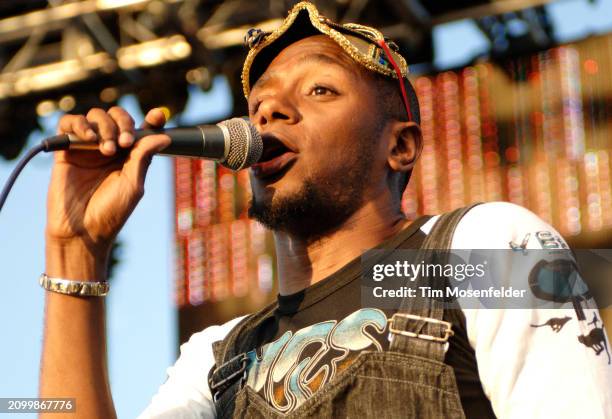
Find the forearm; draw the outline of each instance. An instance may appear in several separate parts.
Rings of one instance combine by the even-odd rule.
[[[68,397],[76,399],[76,417],[91,418],[116,418],[109,383],[107,366],[104,298],[94,297],[77,297],[48,292],[45,299],[45,317],[43,349],[41,363],[40,388],[40,397]],[[101,256],[83,246],[64,243],[60,244],[48,242],[46,252],[47,261],[46,272],[49,276],[78,280],[103,280],[105,276],[106,256]]]

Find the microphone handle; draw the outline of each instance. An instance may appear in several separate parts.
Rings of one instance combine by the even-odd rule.
[[[160,129],[141,129],[135,130],[134,136],[136,142],[149,135],[166,134],[172,139],[170,145],[160,152],[161,155],[190,157],[211,159],[219,161],[224,161],[229,150],[229,133],[225,127],[217,125],[199,125],[201,126]],[[97,150],[99,142],[83,141],[71,134],[67,134],[70,141],[69,149],[88,150]]]

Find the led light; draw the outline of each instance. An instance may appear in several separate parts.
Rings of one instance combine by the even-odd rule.
[[[147,2],[151,0],[96,0],[96,6],[101,9],[110,9],[126,7],[135,5]]]
[[[46,116],[54,112],[57,108],[56,104],[54,101],[48,100],[44,100],[39,103],[36,108],[36,111],[39,116]]]
[[[140,67],[148,67],[158,65],[166,62],[182,60],[191,54],[191,46],[182,35],[175,35],[170,37],[153,40],[121,48],[117,51],[117,55],[119,66],[124,69],[130,69]]]
[[[65,95],[67,96],[62,97],[58,103],[59,108],[63,111],[67,112],[71,111],[74,107],[76,103],[75,99],[74,97],[70,95]]]
[[[0,99],[10,96],[17,96],[27,94],[31,92],[47,90],[85,79],[90,75],[91,71],[100,69],[110,58],[107,53],[98,53],[79,59],[75,59],[52,63],[3,74],[0,77]]]

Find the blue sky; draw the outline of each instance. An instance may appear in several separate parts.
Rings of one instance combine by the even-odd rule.
[[[114,401],[120,418],[135,417],[147,404],[165,378],[165,370],[176,359],[176,315],[171,299],[173,272],[173,205],[171,160],[166,157],[155,157],[147,177],[145,196],[120,234],[122,244],[121,263],[115,273],[113,286],[108,297],[109,368]],[[44,267],[44,236],[46,192],[53,156],[40,154],[27,166],[17,182],[0,216],[2,291],[0,295],[0,330],[3,334],[0,349],[0,397],[36,397],[42,336],[44,294],[36,282]],[[559,37],[564,42],[591,34],[612,30],[612,0],[598,1],[592,5],[583,0],[567,0],[548,6]],[[459,21],[435,28],[436,62],[441,68],[455,66],[487,48],[486,41],[470,21]],[[220,120],[227,116],[231,108],[227,83],[219,77],[209,93],[193,91],[181,124],[190,124]],[[42,121],[46,131],[33,133],[29,144],[34,144],[45,135],[52,135],[59,114]],[[121,102],[139,122],[143,118],[132,97],[126,97]],[[0,161],[0,184],[4,183],[16,162]],[[36,417],[23,414],[21,418]]]
[[[107,298],[109,364],[111,384],[116,407],[120,418],[135,417],[147,404],[165,378],[165,369],[173,363],[176,357],[176,313],[171,301],[172,273],[173,208],[171,159],[157,155],[151,164],[146,181],[146,193],[119,236],[122,242],[121,261],[114,275],[113,286]],[[45,198],[52,162],[52,155],[38,155],[24,170],[18,179],[0,215],[0,236],[2,240],[0,263],[4,271],[4,289],[0,296],[0,329],[3,335],[0,347],[0,397],[36,397],[42,335],[44,292],[37,283],[37,278],[44,269]],[[188,110],[181,121],[186,124],[224,119],[231,109],[227,83],[219,77],[210,93],[194,92],[191,96]],[[139,122],[143,119],[133,97],[125,97],[121,103]],[[16,162],[0,162],[0,184],[7,179]],[[48,135],[53,134],[59,114],[42,121]],[[44,136],[39,132],[31,135],[30,144],[34,144]]]

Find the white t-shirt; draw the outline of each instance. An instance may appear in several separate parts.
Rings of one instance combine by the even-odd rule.
[[[607,337],[595,348],[580,341],[579,336],[586,337],[596,327],[602,327],[602,323],[588,324],[595,316],[600,317],[592,299],[583,307],[587,321],[578,321],[576,313],[573,309],[463,309],[469,341],[475,352],[481,383],[497,417],[502,418],[612,418],[612,366],[610,362],[610,347]],[[238,317],[220,326],[212,326],[192,335],[188,342],[181,345],[179,357],[175,364],[167,369],[167,378],[139,419],[158,418],[215,418],[215,410],[207,380],[209,370],[214,364],[211,342],[223,339],[242,317]],[[510,249],[510,241],[527,249],[540,249],[543,245],[536,238],[536,232],[547,232],[550,239],[566,245],[559,233],[527,209],[510,203],[494,202],[479,205],[468,212],[458,224],[452,243],[453,249]],[[425,233],[429,232],[438,217],[433,217],[420,228]],[[551,318],[567,319],[559,324],[550,323]]]

